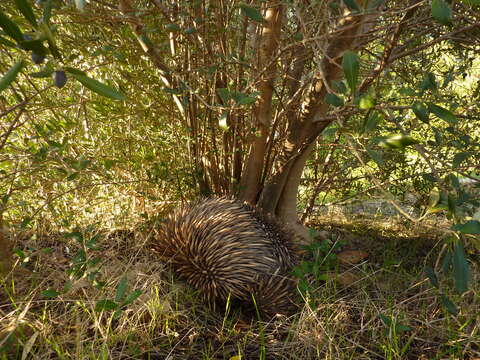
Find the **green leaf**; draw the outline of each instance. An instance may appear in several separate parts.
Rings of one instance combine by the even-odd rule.
[[[25,64],[23,59],[21,59],[14,64],[0,80],[0,92],[1,92],[7,88],[16,78],[18,74],[24,66]]]
[[[27,228],[27,226],[31,223],[32,219],[33,218],[26,216],[28,217],[25,217],[22,221],[20,225],[21,228],[23,229]]]
[[[347,88],[345,85],[346,84],[342,81],[339,81],[336,80],[332,81],[332,87],[335,91],[339,93],[346,94],[348,89]]]
[[[193,34],[197,32],[197,29],[193,27],[190,27],[186,29],[185,28],[184,33],[189,35]]]
[[[335,107],[339,107],[344,105],[344,101],[343,98],[340,97],[333,93],[327,93],[324,98],[325,102]]]
[[[15,0],[15,3],[17,7],[22,14],[33,27],[37,29],[38,25],[32,8],[27,0]]]
[[[303,34],[300,32],[298,32],[293,36],[294,40],[298,41],[302,41],[303,39]]]
[[[462,233],[467,234],[479,235],[480,233],[480,222],[477,220],[470,220],[463,224],[456,224],[452,226],[452,230],[459,231]]]
[[[121,300],[124,296],[126,292],[127,288],[127,277],[125,276],[123,276],[120,281],[117,287],[115,299],[115,302],[120,302]]]
[[[408,331],[412,331],[412,328],[406,325],[400,324],[401,323],[396,323],[395,326],[395,331],[397,334],[399,333]]]
[[[457,241],[453,255],[453,276],[455,280],[455,287],[458,292],[462,294],[468,290],[468,284],[470,275],[469,272],[469,267],[463,245],[461,241]]]
[[[111,300],[105,299],[104,300],[100,300],[96,302],[95,309],[97,311],[104,311],[115,310],[118,308],[118,304]]]
[[[217,91],[218,94],[224,104],[227,104],[230,99],[231,99],[231,95],[230,91],[226,88],[218,88]]]
[[[363,129],[362,133],[367,133],[375,129],[381,121],[383,118],[378,112],[374,111],[372,111],[365,120],[363,125]]]
[[[132,292],[125,298],[126,299],[122,302],[122,306],[125,306],[130,304],[134,302],[142,293],[142,291],[140,290],[136,290]]]
[[[102,260],[102,258],[100,257],[97,257],[93,258],[88,261],[88,265],[91,267],[93,267],[100,263]]]
[[[453,67],[451,68],[450,68],[446,74],[445,76],[444,74],[442,85],[441,84],[442,89],[446,88],[455,78],[455,68]]]
[[[379,314],[379,317],[385,325],[389,328],[393,328],[393,330],[397,333],[399,333],[412,330],[411,327],[404,325],[399,323],[396,318],[391,318],[386,316],[382,314]]]
[[[460,0],[464,3],[468,5],[480,5],[480,0]]]
[[[71,290],[71,289],[73,285],[72,280],[67,280],[64,285],[63,288],[63,292],[66,293]]]
[[[359,101],[359,108],[365,110],[367,110],[373,108],[375,105],[375,99],[373,95],[369,94],[362,96]]]
[[[81,249],[82,250],[78,250],[78,251],[72,259],[72,263],[76,264],[76,265],[85,263],[87,258],[87,256],[85,250]]]
[[[429,104],[428,105],[429,111],[436,115],[439,118],[443,120],[452,125],[453,125],[459,122],[458,121],[456,117],[453,113],[446,109],[437,105],[431,103]]]
[[[355,94],[358,79],[359,67],[359,59],[357,54],[351,51],[346,51],[343,56],[342,64],[342,68],[346,79],[352,93]]]
[[[410,145],[417,144],[420,142],[419,141],[410,136],[401,134],[397,134],[399,135],[394,135],[386,139],[379,144],[380,145],[387,148],[396,149],[403,149],[408,146]]]
[[[355,0],[343,0],[344,4],[352,11],[359,12],[361,11],[361,9],[358,5]]]
[[[368,154],[372,159],[376,163],[381,167],[385,165],[385,161],[384,160],[381,152],[375,151],[369,148],[366,148],[366,150]]]
[[[449,193],[447,199],[447,203],[449,214],[454,215],[458,214],[457,213],[457,202],[455,197],[453,193]]]
[[[81,232],[77,231],[72,231],[72,232],[64,234],[63,237],[66,239],[70,239],[72,238],[76,240],[79,244],[83,244],[84,240],[83,234]]]
[[[324,131],[323,129],[322,135],[326,137],[330,137],[335,135],[339,130],[335,125],[327,127]]]
[[[445,0],[432,0],[431,5],[431,13],[433,18],[438,22],[444,25],[448,25],[452,24],[452,12],[449,6],[446,2]]]
[[[44,45],[42,40],[23,40],[23,41],[19,43],[20,47],[23,49],[32,51],[39,55],[46,55],[48,51]]]
[[[76,72],[72,72],[66,69],[73,77],[87,88],[96,93],[103,96],[116,100],[125,100],[125,95],[115,89],[96,80]]]
[[[441,297],[441,301],[442,303],[450,314],[455,315],[457,315],[459,312],[456,306],[455,305],[447,296],[443,295]]]
[[[97,240],[101,237],[100,234],[96,234],[86,242],[86,246],[88,249],[97,250],[96,246]]]
[[[114,312],[113,317],[113,319],[118,319],[121,315],[123,311],[122,309],[118,309]]]
[[[457,190],[457,193],[460,189],[460,183],[457,177],[452,173],[453,174],[449,174],[446,178],[451,185]]]
[[[300,265],[301,268],[305,274],[308,274],[312,272],[313,270],[314,263],[310,261],[302,261]]]
[[[310,286],[306,279],[300,279],[300,281],[298,283],[298,288],[300,292],[300,293],[304,294],[308,292],[310,290]]]
[[[86,76],[86,73],[83,71],[70,67],[65,67],[64,70],[69,73],[74,74],[76,74]]]
[[[237,105],[248,105],[252,104],[256,102],[257,98],[256,96],[244,96],[244,97],[237,101]]]
[[[437,145],[441,145],[443,142],[443,138],[441,133],[437,128],[432,126],[432,129],[434,132],[435,141]]]
[[[293,276],[297,278],[302,278],[304,276],[304,272],[303,271],[300,267],[295,267],[293,270]]]
[[[238,106],[239,105],[246,105],[251,104],[255,102],[259,93],[256,92],[249,95],[246,94],[241,92],[233,92],[232,91],[231,96]]]
[[[17,24],[12,21],[1,11],[0,12],[0,28],[2,28],[5,33],[6,34],[12,38],[18,43],[19,43],[24,40],[22,33],[20,29],[17,25]]]
[[[463,152],[455,154],[455,155],[452,162],[452,166],[453,168],[457,168],[461,163],[472,155],[472,153],[468,152]]]
[[[43,18],[44,20],[39,23],[39,28],[46,39],[48,43],[51,54],[57,59],[61,59],[61,54],[60,54],[53,34],[50,28],[47,23],[46,17],[45,13],[46,9],[45,7]],[[48,6],[49,2],[47,2],[45,6],[46,7]]]
[[[418,119],[427,124],[429,123],[429,113],[428,109],[426,105],[420,102],[415,102],[412,106],[411,108],[414,113]]]
[[[142,45],[143,48],[151,49],[155,46],[154,45],[152,41],[148,35],[145,32],[138,36],[137,34],[137,38]]]
[[[398,90],[399,94],[407,96],[416,96],[417,94],[417,92],[413,89],[410,87],[403,87]]]
[[[249,18],[254,21],[262,23],[266,22],[266,21],[261,14],[257,9],[246,4],[243,3],[239,5],[239,6],[244,16],[248,17]]]
[[[110,170],[117,162],[118,164],[118,160],[110,159],[105,159],[103,162],[106,170]]]
[[[425,272],[430,281],[434,287],[439,288],[439,284],[438,279],[434,271],[431,267],[426,267],[425,270]]]
[[[54,290],[50,289],[46,290],[45,290],[41,293],[44,297],[51,298],[55,298],[59,296],[60,294],[60,293]]]
[[[52,5],[52,0],[46,0],[43,5],[43,14],[42,16],[43,22],[48,23],[50,19],[51,15]]]
[[[391,318],[386,316],[382,314],[379,314],[379,317],[382,321],[387,327],[391,327],[392,325],[392,320]]]
[[[70,174],[66,179],[68,181],[72,181],[78,178],[79,176],[79,172],[74,172]]]
[[[10,197],[11,194],[4,194],[1,199],[1,200],[4,205],[9,201]]]
[[[439,188],[434,187],[430,192],[429,196],[428,207],[431,208],[435,207],[439,202],[440,200],[440,193],[438,189]]]
[[[429,72],[428,71],[420,85],[420,89],[423,91],[430,90],[434,91],[437,89],[437,85],[436,81],[435,76],[433,73]]]
[[[448,210],[448,206],[445,204],[438,204],[437,206],[430,208],[427,211],[428,214],[432,214],[447,210]]]
[[[17,250],[14,250],[14,254],[19,257],[20,260],[22,260],[22,262],[26,262],[29,261],[29,257],[25,254],[25,252],[19,249],[15,249]]]
[[[165,29],[170,32],[176,32],[181,30],[180,26],[174,23],[170,23],[170,24],[165,25]]]
[[[441,268],[443,273],[448,273],[452,265],[452,255],[451,251],[447,251],[442,261],[442,266]]]
[[[72,161],[70,165],[71,165],[72,168],[78,171],[80,171],[84,170],[88,167],[91,162],[91,160],[85,159],[82,155],[78,160]]]

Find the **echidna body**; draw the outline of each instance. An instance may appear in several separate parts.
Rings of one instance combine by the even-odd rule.
[[[271,314],[278,312],[287,313],[292,310],[291,296],[295,293],[296,284],[290,274],[296,259],[296,253],[290,234],[277,223],[262,216],[253,209],[235,200],[224,198],[210,198],[176,209],[159,230],[153,245],[163,258],[171,263],[180,276],[194,287],[202,291],[209,301],[225,300],[229,297],[251,303],[253,294],[257,305],[263,312]]]

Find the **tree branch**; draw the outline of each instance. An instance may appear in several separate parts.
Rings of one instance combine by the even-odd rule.
[[[256,131],[250,136],[252,145],[251,146],[246,168],[240,184],[240,198],[248,203],[255,204],[260,190],[260,182],[264,165],[264,160],[269,129],[272,121],[272,105],[273,85],[277,67],[275,62],[271,61],[278,49],[280,31],[282,23],[283,11],[283,5],[275,1],[269,1],[267,5],[266,16],[265,15],[266,22],[262,29],[261,37],[259,45],[258,65],[258,69],[265,69],[258,86],[260,93],[260,97],[257,105],[254,110],[254,114]]]

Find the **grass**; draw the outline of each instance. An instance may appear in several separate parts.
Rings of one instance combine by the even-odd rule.
[[[17,260],[16,269],[0,283],[0,359],[324,359],[472,359],[480,357],[480,272],[477,264],[471,263],[471,289],[461,296],[450,290],[448,278],[441,279],[442,286],[461,311],[457,316],[450,315],[441,303],[438,290],[432,287],[422,271],[426,263],[433,264],[440,249],[437,244],[442,235],[439,229],[435,233],[427,227],[412,228],[401,223],[386,222],[390,228],[381,226],[381,221],[337,222],[332,219],[317,219],[314,225],[347,242],[343,249],[361,249],[369,254],[368,259],[354,265],[338,265],[335,272],[353,274],[353,281],[343,285],[332,279],[325,281],[312,280],[298,313],[289,317],[279,315],[269,321],[248,318],[233,306],[223,311],[213,311],[200,300],[198,293],[176,279],[164,265],[158,262],[145,244],[149,233],[143,230],[102,234],[97,243],[89,248],[72,238],[52,234],[16,235],[17,246],[22,246],[23,258]],[[72,261],[83,247],[88,259],[101,258],[100,264],[91,263],[85,270],[82,277],[68,284]],[[142,291],[140,296],[125,306],[121,303],[137,290]],[[97,306],[100,300],[110,300],[116,307],[111,309]],[[47,289],[61,293],[49,299]]]

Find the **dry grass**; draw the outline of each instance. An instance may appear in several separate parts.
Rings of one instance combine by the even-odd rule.
[[[98,290],[87,277],[74,281],[70,289],[54,298],[46,298],[41,292],[49,289],[61,290],[69,278],[67,271],[79,246],[75,241],[51,234],[22,237],[21,246],[27,256],[22,264],[17,261],[16,269],[0,283],[0,359],[287,359],[480,359],[480,272],[476,264],[472,264],[471,290],[462,295],[448,294],[461,310],[458,316],[449,315],[440,303],[437,290],[433,289],[422,273],[425,261],[432,263],[436,255],[431,250],[438,237],[428,230],[424,232],[397,224],[398,230],[373,230],[365,225],[350,224],[350,231],[344,231],[348,224],[328,223],[319,219],[317,223],[347,240],[347,248],[362,249],[370,254],[369,260],[337,271],[354,273],[355,281],[343,286],[333,281],[312,284],[311,295],[298,313],[291,317],[278,316],[267,323],[246,317],[237,308],[214,312],[201,302],[195,292],[173,277],[171,273],[151,255],[145,243],[149,231],[119,232],[104,236],[97,250],[88,250],[89,256],[99,256],[102,260],[97,278],[107,282]],[[114,318],[113,311],[95,311],[96,302],[103,299],[115,299],[119,283],[125,275],[129,289],[127,293],[139,288],[143,292],[136,301],[125,307],[118,318]],[[392,322],[388,327],[380,317],[380,313]]]

